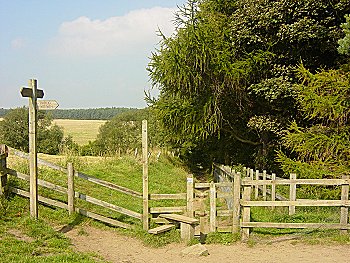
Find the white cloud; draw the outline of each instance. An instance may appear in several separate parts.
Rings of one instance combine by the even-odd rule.
[[[48,50],[50,54],[74,56],[94,56],[118,54],[135,51],[147,47],[151,50],[159,40],[156,33],[159,27],[165,35],[170,35],[174,30],[173,20],[175,9],[169,8],[155,7],[150,9],[142,9],[132,11],[123,16],[112,17],[105,20],[92,20],[87,17],[80,17],[73,21],[62,23],[58,31],[58,35],[51,39]]]
[[[25,47],[26,45],[26,40],[22,38],[15,38],[17,39],[13,39],[11,42],[11,45],[12,49],[21,49]]]

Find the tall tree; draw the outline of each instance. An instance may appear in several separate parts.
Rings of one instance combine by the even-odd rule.
[[[179,147],[187,158],[195,162],[205,161],[205,156],[212,160],[227,162],[242,162],[266,167],[271,164],[275,150],[279,145],[282,130],[286,128],[289,122],[303,117],[296,106],[296,91],[295,86],[299,81],[294,72],[295,67],[301,62],[312,71],[322,67],[326,69],[334,67],[343,59],[337,52],[337,40],[344,36],[340,26],[344,19],[344,15],[350,12],[350,2],[346,0],[328,1],[301,0],[297,1],[242,0],[232,1],[204,0],[200,1],[190,0],[185,6],[179,9],[175,21],[178,27],[175,35],[168,37],[162,35],[161,48],[153,53],[148,68],[153,86],[160,89],[160,97],[151,104],[161,122],[170,143],[175,147]],[[256,159],[249,163],[252,156]]]

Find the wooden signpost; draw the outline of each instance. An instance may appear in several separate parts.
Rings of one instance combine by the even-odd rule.
[[[29,97],[29,151],[30,177],[30,213],[31,217],[37,219],[38,217],[38,193],[37,162],[37,113],[38,109],[37,98],[44,98],[44,91],[37,88],[37,79],[29,79],[29,87],[22,87],[20,91],[22,97]],[[46,103],[46,108],[44,106],[39,109],[54,109],[57,108],[58,104],[57,102],[53,103],[52,104],[50,100],[49,103]]]

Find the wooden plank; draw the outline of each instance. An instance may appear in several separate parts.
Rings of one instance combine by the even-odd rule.
[[[181,193],[179,194],[150,194],[149,197],[150,197],[149,200],[186,200],[187,193]]]
[[[300,206],[304,207],[309,206],[326,206],[324,207],[331,206],[337,207],[344,206],[349,207],[350,205],[350,201],[334,200],[308,200],[298,199],[295,201],[247,201],[241,200],[241,205],[243,206],[258,207],[275,206],[282,207],[286,207],[291,205],[296,206]]]
[[[136,191],[108,182],[85,174],[80,172],[75,172],[75,176],[79,177],[93,183],[115,190],[128,195],[140,198],[142,197],[142,194]]]
[[[348,184],[350,183],[350,179],[298,179],[294,180],[286,179],[277,179],[273,182],[272,182],[272,180],[261,181],[263,180],[257,181],[252,181],[247,178],[242,180],[242,185],[249,185],[253,186],[260,185],[272,185],[272,183],[276,185],[289,185],[292,183],[294,183],[298,185],[321,185],[328,186]]]
[[[180,206],[182,207],[156,207],[150,208],[150,213],[154,214],[167,213],[184,213],[186,211],[186,207],[184,206]]]
[[[217,216],[220,217],[232,217],[233,215],[233,210],[217,210]]]
[[[75,211],[80,214],[97,220],[111,225],[114,226],[123,228],[128,229],[133,229],[134,227],[128,224],[121,222],[117,220],[113,219],[97,214],[80,208],[76,208]]]
[[[345,225],[339,224],[333,223],[335,224],[329,223],[283,223],[263,222],[242,222],[240,227],[259,228],[289,228],[302,229],[307,228],[314,229],[312,228],[329,229],[350,229],[350,224]]]
[[[296,183],[293,183],[295,182],[296,176],[296,174],[292,173],[290,175],[290,180],[292,181],[289,188],[290,188],[289,198],[291,202],[296,200]],[[295,207],[294,205],[290,205],[289,208],[289,215],[294,215],[295,213]]]
[[[64,209],[68,209],[68,205],[62,202],[44,197],[40,196],[38,196],[38,201],[42,203],[50,205]],[[30,192],[24,191],[24,190],[12,187],[10,187],[9,190],[13,193],[17,194],[24,197],[30,198]]]
[[[214,183],[212,182],[210,185],[210,232],[215,232],[216,230],[216,187]]]
[[[151,221],[157,224],[170,224],[170,221],[164,218],[160,218],[159,217],[155,218],[151,218]]]
[[[239,222],[240,224],[240,197],[241,181],[241,177],[240,173],[236,173],[238,174],[235,174],[233,185],[233,209],[232,216],[233,221],[232,230],[233,233],[238,233],[240,229]]]
[[[343,205],[340,209],[340,224],[344,226],[346,226],[348,223],[348,219],[349,211],[348,213],[349,208],[347,207],[343,207]],[[349,199],[349,184],[343,184],[341,190],[341,200],[344,201],[348,201]],[[347,230],[345,228],[340,232],[343,234],[347,234]],[[347,175],[343,175],[343,179],[349,179],[349,176]]]
[[[55,191],[65,194],[67,194],[67,189],[63,187],[46,181],[39,179],[38,180],[38,185],[42,186]],[[11,169],[8,169],[8,174],[9,174],[23,180],[29,181],[29,175],[24,174]]]
[[[74,171],[73,164],[68,162],[67,167],[68,172],[67,177],[67,186],[68,192],[67,190],[68,207],[68,211],[71,216],[74,213],[75,209],[74,201],[75,201],[74,182]]]
[[[193,224],[199,224],[199,220],[197,219],[182,215],[174,214],[160,214],[159,217],[184,223],[192,225]]]
[[[148,230],[148,233],[153,234],[157,234],[165,232],[170,230],[174,228],[176,226],[172,224],[168,224],[166,225],[158,226],[158,227]]]
[[[186,214],[187,216],[192,217],[194,216],[194,208],[193,204],[194,198],[194,179],[192,174],[189,174],[187,178],[187,188],[186,205],[187,209]]]
[[[148,173],[148,137],[147,124],[147,120],[143,120],[142,123],[142,153],[143,173],[142,179],[143,181],[143,194],[142,198],[143,202],[143,216],[142,214],[143,227],[144,231],[149,229],[149,202],[148,197],[149,199]]]
[[[77,192],[75,192],[75,197],[93,204],[101,206],[120,213],[123,214],[127,215],[134,218],[139,219],[141,220],[142,216],[141,214],[115,205],[109,203],[90,196]]]
[[[197,189],[210,188],[210,183],[195,183],[195,189]]]

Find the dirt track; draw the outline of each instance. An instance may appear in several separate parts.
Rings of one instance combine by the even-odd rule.
[[[78,251],[89,252],[95,252],[101,255],[105,259],[111,262],[126,263],[141,263],[166,262],[173,263],[177,262],[190,263],[205,263],[209,262],[226,263],[231,262],[240,263],[252,263],[257,262],[261,263],[274,262],[285,263],[294,262],[292,263],[304,262],[308,263],[313,262],[321,263],[338,262],[350,262],[350,246],[333,246],[328,246],[297,244],[293,244],[290,242],[285,242],[268,245],[255,245],[251,248],[245,244],[239,243],[230,246],[216,245],[204,245],[208,248],[210,255],[206,257],[199,257],[181,256],[180,253],[186,246],[182,244],[173,244],[159,249],[146,247],[139,240],[118,234],[111,231],[102,230],[86,226],[85,231],[89,234],[85,235],[79,235],[78,230],[74,229],[66,233],[67,237],[71,238],[73,244]]]

